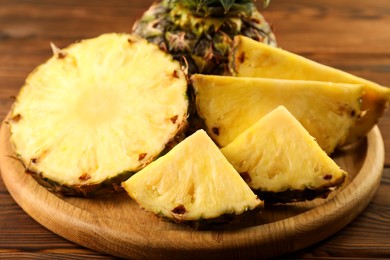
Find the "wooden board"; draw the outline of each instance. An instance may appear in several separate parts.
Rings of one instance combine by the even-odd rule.
[[[250,216],[237,223],[230,224],[211,230],[195,230],[185,226],[163,221],[150,213],[144,212],[127,194],[117,194],[111,197],[90,199],[78,198],[61,198],[49,192],[41,186],[29,175],[24,173],[24,168],[13,156],[12,148],[9,141],[9,130],[7,124],[3,123],[0,135],[0,168],[5,185],[16,202],[33,218],[42,225],[61,236],[76,243],[94,250],[125,258],[172,259],[192,258],[197,259],[210,259],[265,258],[295,251],[313,244],[333,234],[341,229],[361,213],[371,200],[381,180],[384,161],[384,151],[383,142],[379,129],[376,127],[370,132],[365,140],[334,156],[337,163],[351,175],[345,186],[334,192],[326,199],[317,199],[313,201],[282,205],[266,206],[262,213]]]

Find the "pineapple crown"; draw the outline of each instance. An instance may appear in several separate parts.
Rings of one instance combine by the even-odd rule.
[[[211,16],[212,17],[230,16],[234,16],[240,13],[250,15],[252,11],[255,7],[253,0],[167,0],[168,6],[172,8],[176,6],[180,5],[190,10],[194,14],[198,16],[207,17]],[[263,0],[263,5],[264,7],[268,6],[270,0]]]

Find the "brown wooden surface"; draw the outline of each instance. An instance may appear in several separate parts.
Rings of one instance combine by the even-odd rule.
[[[274,26],[278,39],[279,45],[286,49],[377,82],[390,87],[390,2],[386,0],[367,1],[361,0],[328,1],[322,0],[312,1],[306,0],[274,0],[263,13]],[[49,41],[54,42],[58,47],[63,47],[74,41],[107,32],[129,32],[132,24],[152,1],[141,0],[85,1],[66,0],[62,1],[46,0],[32,1],[0,0],[0,117],[4,118],[12,103],[12,96],[16,95],[26,76],[31,70],[50,56]],[[390,152],[387,152],[382,181],[371,203],[359,217],[344,229],[324,241],[284,257],[284,258],[329,259],[357,259],[390,258],[390,252]],[[0,259],[9,258],[33,258],[52,259],[57,258],[78,259],[110,259],[111,257],[90,250],[66,240],[44,228],[25,213],[11,197],[0,178]],[[390,151],[390,112],[387,112],[379,124],[386,150]]]
[[[42,225],[62,237],[88,248],[124,258],[172,259],[230,259],[255,257],[261,259],[287,254],[312,245],[334,234],[347,225],[361,213],[372,199],[381,181],[384,159],[384,147],[381,135],[376,126],[368,135],[367,139],[340,153],[333,156],[336,162],[349,173],[348,180],[342,188],[334,192],[326,199],[321,199],[284,205],[266,205],[261,214],[254,214],[237,223],[231,223],[219,229],[196,230],[185,226],[160,220],[150,213],[144,211],[125,193],[116,194],[115,196],[91,198],[68,198],[56,196],[40,185],[29,175],[25,173],[25,168],[16,160],[11,145],[8,124],[3,124],[0,135],[0,169],[4,183],[13,198],[25,212]]]

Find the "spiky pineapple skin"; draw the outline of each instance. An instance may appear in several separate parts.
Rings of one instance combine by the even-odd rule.
[[[220,17],[204,17],[198,16],[184,6],[178,3],[173,6],[166,0],[159,3],[153,4],[133,26],[133,33],[147,39],[149,41],[156,44],[162,49],[172,54],[174,58],[182,62],[183,65],[188,66],[189,74],[199,73],[210,74],[228,74],[228,56],[233,39],[235,35],[244,35],[258,41],[274,46],[276,46],[276,40],[274,35],[270,26],[256,8],[252,8],[246,12],[233,13],[232,15],[227,14]]]

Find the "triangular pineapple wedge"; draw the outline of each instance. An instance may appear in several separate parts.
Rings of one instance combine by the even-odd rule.
[[[122,185],[131,197],[139,203],[145,210],[177,222],[197,223],[203,221],[210,221],[234,215],[238,215],[251,210],[262,208],[263,204],[251,190],[209,137],[203,130],[199,130],[176,146],[168,153],[150,164],[145,168],[134,175]]]
[[[331,191],[343,183],[347,173],[340,169],[338,165],[326,154],[294,116],[284,107],[280,106],[265,116],[237,137],[232,143],[221,149],[222,152],[246,181],[251,188],[263,199],[267,202],[288,202],[314,199],[319,196],[325,196]]]
[[[202,75],[198,74],[191,77],[196,97],[196,105],[199,116],[203,119],[209,135],[222,147],[232,142],[235,138],[265,115],[280,105],[286,106],[291,112],[317,140],[321,147],[329,154],[336,148],[343,145],[350,131],[354,127],[357,116],[360,112],[360,101],[363,91],[362,86],[353,84],[325,83],[325,82],[269,79]]]
[[[186,96],[187,81],[179,63],[156,46],[143,39],[129,35],[112,33],[81,41],[61,50],[55,47],[53,57],[37,68],[30,74],[15,101],[9,119],[11,138],[16,155],[25,166],[26,171],[51,190],[66,195],[79,195],[84,196],[96,193],[103,188],[116,189],[121,182],[153,160],[177,137],[181,135],[183,128],[186,124],[188,101]]]
[[[349,134],[347,142],[350,143],[366,135],[371,128],[376,124],[386,109],[389,105],[390,97],[390,89],[379,85],[375,83],[334,68],[318,63],[293,53],[274,47],[269,46],[258,42],[244,36],[237,36],[234,41],[234,46],[230,58],[230,63],[233,75],[241,77],[250,77],[273,78],[286,79],[309,80],[332,82],[345,83],[360,84],[364,86],[364,94],[362,98],[362,112],[359,116],[356,126]]]

